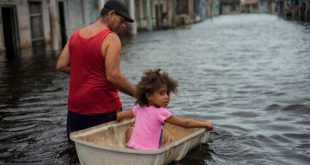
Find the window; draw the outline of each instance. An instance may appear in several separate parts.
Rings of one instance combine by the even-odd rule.
[[[176,14],[180,15],[181,14],[188,14],[188,0],[176,0]]]
[[[30,1],[29,4],[30,21],[31,27],[31,33],[33,45],[39,45],[44,44],[44,33],[43,29],[42,12],[42,3],[40,2]]]

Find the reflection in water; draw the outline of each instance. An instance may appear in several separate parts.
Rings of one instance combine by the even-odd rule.
[[[178,95],[172,95],[170,109],[174,114],[213,120],[215,124],[215,130],[211,133],[208,144],[203,144],[195,148],[182,160],[171,164],[307,164],[310,160],[309,152],[310,96],[310,58],[309,54],[310,26],[284,20],[272,15],[244,15],[222,16],[193,25],[186,28],[148,33],[141,33],[137,36],[123,40],[122,60],[121,64],[125,75],[133,82],[137,82],[145,69],[159,67],[168,72],[179,81],[180,86]],[[72,146],[67,143],[65,128],[66,122],[66,101],[68,86],[68,76],[55,71],[57,56],[49,52],[37,52],[36,55],[28,56],[23,54],[20,58],[7,60],[1,55],[0,64],[0,131],[0,164],[79,164],[77,157]],[[122,101],[125,109],[130,108],[134,102],[132,98],[121,94]]]

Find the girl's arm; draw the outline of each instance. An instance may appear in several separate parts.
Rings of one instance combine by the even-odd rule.
[[[171,116],[167,119],[166,118],[165,122],[175,125],[187,128],[199,128],[203,127],[211,130],[212,128],[213,130],[213,123],[207,120],[198,120],[187,118],[183,118],[177,117],[173,115]]]
[[[115,120],[120,121],[126,118],[133,118],[134,116],[132,110],[128,110],[130,111],[126,111],[118,112],[117,115],[117,119]]]

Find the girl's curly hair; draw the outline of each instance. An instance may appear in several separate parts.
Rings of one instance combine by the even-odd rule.
[[[169,77],[168,73],[166,72],[160,73],[161,69],[150,69],[146,71],[145,71],[140,81],[137,85],[137,89],[136,94],[137,99],[136,104],[143,105],[148,105],[148,100],[146,96],[147,92],[151,94],[160,89],[161,86],[165,84],[167,85],[167,91],[169,95],[171,93],[169,92],[177,93],[177,89],[178,83],[177,81]]]

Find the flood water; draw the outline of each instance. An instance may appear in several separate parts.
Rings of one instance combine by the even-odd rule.
[[[200,23],[177,29],[147,33],[141,33],[135,37],[123,39],[123,43],[121,67],[123,72],[129,80],[135,83],[139,80],[144,70],[150,68],[161,68],[179,81],[179,93],[172,96],[169,108],[175,115],[180,115],[208,119],[214,122],[215,128],[211,133],[208,143],[195,148],[183,160],[173,163],[178,165],[197,164],[309,164],[310,160],[310,26],[291,21],[287,21],[272,15],[254,15],[245,15],[221,16]],[[68,86],[68,76],[55,71],[57,56],[48,52],[40,54],[27,56],[23,55],[19,58],[8,60],[3,56],[0,57],[0,164],[79,164],[78,160],[66,138],[66,101]],[[135,100],[131,98],[121,93],[124,108],[130,108]]]

